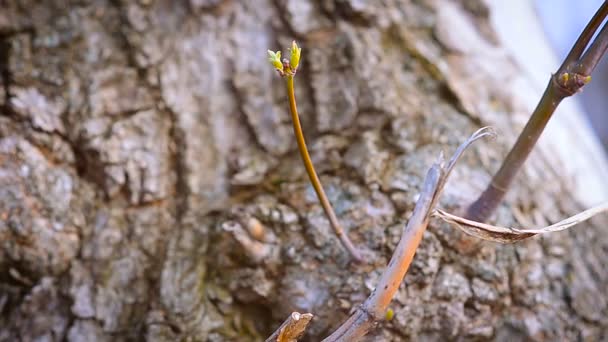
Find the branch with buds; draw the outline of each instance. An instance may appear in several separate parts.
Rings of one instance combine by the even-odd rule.
[[[300,61],[301,55],[301,49],[294,40],[290,49],[290,59],[285,59],[281,60],[281,51],[274,52],[268,49],[269,61],[274,67],[277,71],[282,77],[287,76],[295,76]]]
[[[294,80],[301,57],[301,48],[293,41],[290,51],[290,59],[285,59],[281,60],[281,51],[275,52],[268,50],[269,60],[277,71],[286,81],[286,86],[294,132],[296,138],[299,151],[307,173],[321,205],[336,235],[354,260],[358,262],[364,262],[360,253],[355,247],[344,230],[339,222],[331,204],[326,195],[319,178],[316,172],[308,151],[304,137],[297,109],[294,87]]]
[[[486,190],[468,209],[466,219],[435,208],[447,179],[457,160],[471,143],[483,137],[495,135],[489,128],[482,128],[461,145],[448,163],[444,164],[442,158],[430,168],[424,181],[423,188],[412,215],[404,229],[400,240],[388,265],[381,276],[378,284],[364,303],[355,310],[351,317],[323,342],[352,341],[359,340],[380,321],[392,317],[393,313],[388,307],[406,274],[431,217],[437,217],[470,235],[486,240],[505,243],[515,242],[543,233],[567,229],[600,213],[608,211],[608,202],[548,227],[533,229],[508,228],[488,225],[478,222],[487,219],[498,205],[541,134],[552,114],[563,99],[576,93],[591,80],[590,74],[608,48],[608,30],[605,25],[590,46],[584,50],[608,13],[608,1],[603,4],[581,35],[557,73],[552,76],[546,89],[532,116],[499,170]],[[294,131],[305,167],[320,202],[337,236],[354,259],[360,261],[361,257],[340,225],[317,176],[307,150],[297,110],[294,92],[294,80],[302,51],[293,41],[290,58],[281,60],[281,52],[268,51],[270,62],[286,82]]]
[[[608,14],[608,2],[605,1],[588,24],[572,48],[570,52],[556,73],[551,76],[545,91],[531,117],[497,172],[484,192],[469,207],[466,214],[467,219],[482,222],[486,221],[496,209],[506,194],[514,179],[532,150],[554,112],[563,99],[575,94],[591,81],[591,74],[608,48],[608,30],[605,24],[593,42],[589,43],[597,30]]]

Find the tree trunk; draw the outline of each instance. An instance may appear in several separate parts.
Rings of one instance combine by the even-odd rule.
[[[442,150],[449,153],[479,126],[494,125],[501,134],[496,142],[482,142],[466,153],[448,184],[440,206],[454,211],[464,208],[482,190],[521,129],[542,89],[499,41],[504,39],[484,0],[424,0],[412,1],[208,0],[70,1],[1,1],[0,6],[0,186],[0,341],[254,341],[268,336],[292,310],[315,313],[305,339],[315,342],[335,329],[372,290],[399,237],[405,220],[410,214],[426,171]],[[543,235],[511,246],[480,242],[433,219],[393,305],[394,319],[381,324],[369,340],[598,340],[607,338],[608,248],[607,219],[597,218],[572,231]],[[577,113],[565,124],[553,126],[571,128],[558,137],[570,149],[548,148],[556,139],[543,138],[541,149],[535,152],[495,218],[501,225],[538,226],[564,218],[607,194],[606,165]],[[340,219],[354,243],[366,253],[369,265],[352,265],[320,208],[296,151],[283,84],[267,62],[266,50],[289,46],[295,37],[303,48],[303,63],[296,78],[296,95],[313,160]]]

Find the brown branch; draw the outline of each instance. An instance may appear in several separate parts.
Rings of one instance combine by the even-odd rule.
[[[587,50],[581,58],[577,68],[576,67],[576,72],[582,75],[590,75],[601,59],[604,55],[608,46],[608,26],[604,24],[604,26],[596,38],[594,42]]]
[[[297,342],[298,338],[302,336],[307,326],[313,317],[314,316],[310,313],[301,314],[297,312],[293,312],[281,325],[270,337],[265,340],[265,342]]]
[[[486,189],[476,201],[469,206],[466,217],[472,220],[479,221],[485,221],[495,210],[499,205],[518,172],[522,166],[535,145],[542,132],[556,108],[563,98],[555,85],[554,78],[548,84],[543,95],[532,116],[524,128],[515,144],[503,162],[500,169],[495,175]]]
[[[387,267],[383,273],[376,287],[365,302],[357,308],[354,314],[333,333],[323,341],[327,342],[348,341],[355,341],[361,338],[381,320],[383,319],[388,306],[398,289],[411,263],[429,220],[429,216],[438,200],[449,175],[459,157],[470,144],[479,139],[488,136],[495,135],[489,128],[482,128],[476,132],[459,147],[446,166],[444,166],[441,155],[439,161],[433,164],[427,173],[420,196],[417,202],[412,215],[403,231],[401,238]]]
[[[486,221],[496,209],[511,186],[515,177],[531,152],[555,110],[563,99],[573,95],[591,80],[590,74],[606,51],[608,47],[608,30],[605,25],[584,54],[585,49],[595,33],[608,14],[608,1],[605,1],[588,24],[581,34],[556,74],[552,75],[546,88],[538,104],[526,125],[498,171],[494,176],[484,192],[467,209],[466,218],[481,222]]]
[[[581,33],[562,64],[558,70],[558,74],[568,72],[568,68],[576,63],[580,58],[597,30],[608,14],[608,1],[604,1],[604,2]]]

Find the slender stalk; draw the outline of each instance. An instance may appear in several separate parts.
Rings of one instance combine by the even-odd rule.
[[[294,75],[286,75],[285,77],[290,109],[294,132],[296,138],[299,151],[303,162],[311,183],[314,189],[326,215],[335,233],[338,237],[343,245],[354,259],[358,262],[362,262],[363,259],[359,252],[354,246],[344,231],[338,220],[336,215],[326,195],[318,177],[307,149],[297,109],[294,88]]]
[[[608,48],[608,31],[606,23],[589,47],[585,50],[589,42],[608,14],[608,1],[605,1],[580,35],[570,52],[558,70],[556,74],[552,75],[539,103],[519,137],[485,191],[467,208],[466,218],[474,221],[483,222],[489,218],[499,205],[539,138],[558,105],[565,98],[573,95],[581,89],[584,85],[590,81],[590,75]]]

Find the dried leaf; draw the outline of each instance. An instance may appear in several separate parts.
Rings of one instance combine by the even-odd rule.
[[[491,225],[470,220],[454,215],[440,209],[434,211],[433,216],[438,217],[469,235],[480,238],[485,240],[503,243],[511,243],[525,239],[541,233],[554,232],[564,230],[583,222],[594,216],[603,212],[608,211],[608,201],[599,205],[547,227],[534,229],[510,228]]]

